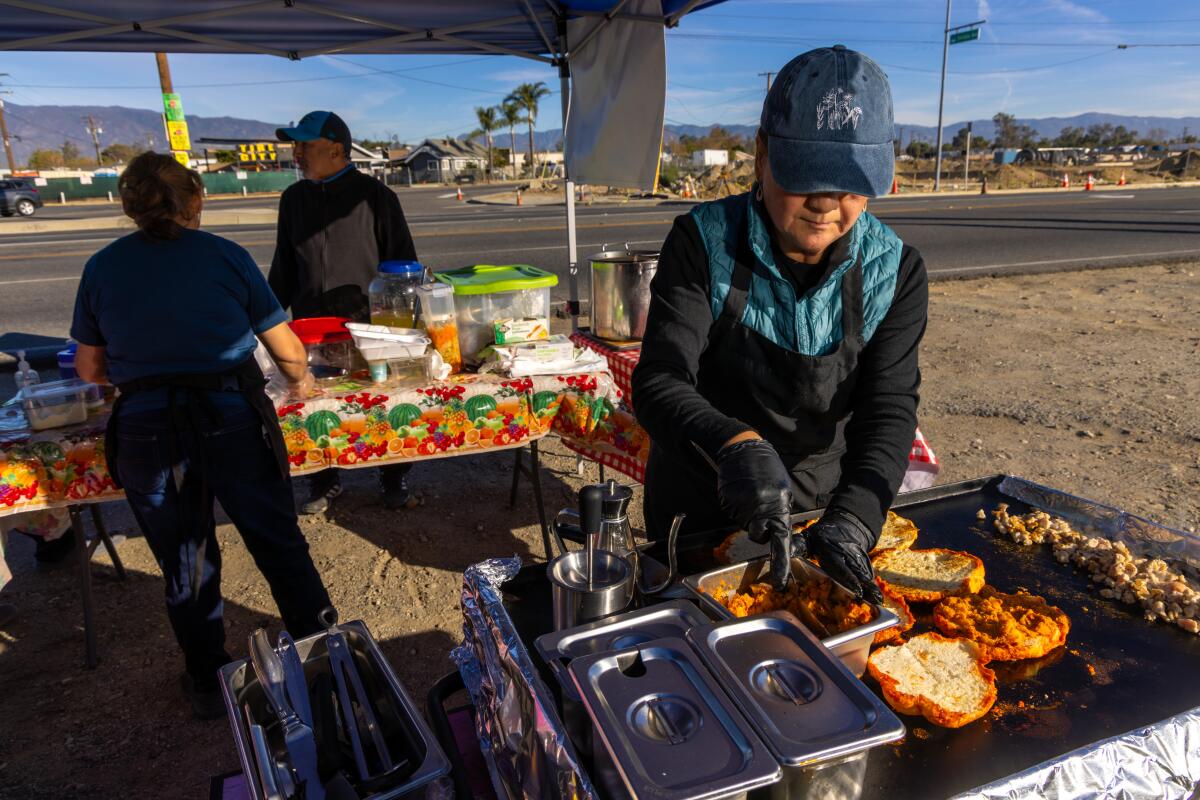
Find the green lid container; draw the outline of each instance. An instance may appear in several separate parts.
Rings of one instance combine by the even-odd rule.
[[[555,274],[527,265],[475,265],[458,269],[433,273],[435,280],[452,286],[456,295],[479,295],[551,287],[556,286],[559,280]]]

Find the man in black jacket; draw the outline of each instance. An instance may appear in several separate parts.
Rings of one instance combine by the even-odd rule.
[[[314,111],[304,116],[296,127],[277,129],[277,138],[293,143],[294,160],[306,179],[293,184],[281,195],[276,248],[267,280],[284,308],[290,308],[295,319],[333,315],[369,322],[368,284],[375,277],[378,263],[388,260],[418,260],[412,238],[396,194],[383,183],[356,170],[350,162],[351,134],[345,122],[331,111]],[[314,476],[311,495],[300,509],[305,514],[322,513],[342,491],[339,472],[330,468]],[[406,478],[412,465],[392,465],[379,468],[386,506],[391,509],[405,508],[410,499]]]

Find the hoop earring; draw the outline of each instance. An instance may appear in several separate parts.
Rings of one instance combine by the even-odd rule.
[[[763,202],[763,195],[762,186],[760,182],[756,187],[755,199],[759,202]]]

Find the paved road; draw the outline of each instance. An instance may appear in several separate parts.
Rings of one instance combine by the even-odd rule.
[[[939,278],[1200,259],[1200,189],[1163,189],[1122,192],[972,196],[949,198],[887,198],[874,202],[871,209],[923,252],[932,276]],[[460,204],[443,190],[417,190],[402,195],[421,259],[437,270],[473,263],[527,263],[557,272],[561,276],[555,299],[567,297],[564,226],[561,207],[509,207]],[[0,350],[14,350],[19,337],[28,344],[49,343],[66,334],[78,277],[85,258],[115,236],[110,230],[0,236]],[[659,246],[674,216],[687,210],[688,204],[670,203],[653,206],[598,206],[579,209],[579,254],[584,257],[606,243],[625,242],[642,247]],[[273,225],[211,229],[244,245],[264,268],[269,264],[274,244]],[[223,202],[264,204],[254,199]]]

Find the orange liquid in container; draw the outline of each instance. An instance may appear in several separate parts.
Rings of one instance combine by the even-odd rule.
[[[452,373],[459,373],[462,368],[462,359],[459,346],[457,325],[451,321],[446,323],[428,324],[426,330],[432,342],[433,346],[440,354],[444,362],[450,366]]]

